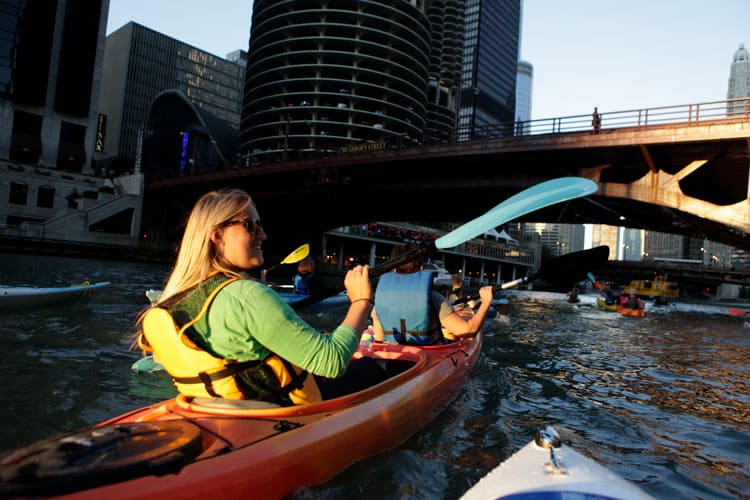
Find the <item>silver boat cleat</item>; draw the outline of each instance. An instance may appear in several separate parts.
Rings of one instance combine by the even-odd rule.
[[[545,429],[537,431],[535,435],[535,441],[536,445],[544,449],[550,449],[550,462],[545,464],[548,473],[553,474],[567,474],[567,470],[558,458],[555,450],[560,448],[562,444],[561,439],[557,431],[551,426],[547,426]]]

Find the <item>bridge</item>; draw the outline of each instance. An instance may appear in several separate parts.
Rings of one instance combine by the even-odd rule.
[[[413,220],[426,225],[470,220],[521,190],[548,179],[565,176],[589,177],[600,185],[596,194],[529,214],[518,221],[604,224],[686,235],[722,243],[750,251],[750,98],[653,108],[600,113],[601,130],[593,131],[589,114],[485,127],[471,131],[472,141],[401,148],[396,144],[369,146],[367,151],[320,155],[313,159],[286,161],[188,177],[148,180],[144,213],[144,227],[161,241],[176,241],[181,231],[179,224],[199,196],[210,189],[226,186],[242,187],[252,194],[271,236],[283,249],[330,228],[378,220]]]

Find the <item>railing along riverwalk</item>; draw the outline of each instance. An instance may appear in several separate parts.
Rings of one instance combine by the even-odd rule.
[[[677,105],[598,113],[600,130],[630,128],[640,129],[659,126],[680,124],[695,125],[722,120],[750,120],[750,97],[734,99]],[[469,134],[467,129],[459,129],[456,135],[460,137],[472,137],[471,141],[534,135],[594,132],[594,115],[586,114],[486,125],[473,128],[473,134]]]

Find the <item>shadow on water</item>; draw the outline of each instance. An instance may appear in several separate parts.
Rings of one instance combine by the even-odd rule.
[[[517,292],[510,294],[511,314],[486,321],[484,351],[470,380],[458,399],[420,432],[395,450],[361,461],[324,484],[300,490],[294,498],[455,499],[492,468],[531,440],[537,428],[554,424],[568,444],[634,482],[658,498],[749,498],[750,470],[746,456],[750,445],[749,324],[718,309],[702,306],[650,308],[646,318],[629,318],[595,307],[595,296],[583,296],[580,304],[568,304],[561,293]],[[51,286],[85,281],[111,281],[86,307],[3,313],[0,322],[0,367],[7,378],[0,391],[0,450],[16,447],[34,440],[91,424],[175,394],[170,382],[161,376],[134,373],[130,368],[141,353],[129,350],[136,316],[146,305],[144,290],[161,287],[169,269],[144,264],[14,256],[0,263],[3,283]],[[334,328],[344,315],[346,299],[338,297],[301,312],[306,321],[323,331]]]

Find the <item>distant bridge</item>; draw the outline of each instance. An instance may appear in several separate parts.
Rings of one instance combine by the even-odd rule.
[[[750,219],[748,196],[750,189],[750,98],[616,112],[601,114],[601,131],[593,133],[590,114],[478,128],[472,131],[473,141],[323,156],[174,179],[152,179],[148,182],[144,218],[147,232],[162,233],[166,241],[177,239],[177,226],[199,195],[212,188],[231,185],[246,188],[253,196],[275,242],[285,249],[304,238],[334,227],[378,220],[408,220],[423,223],[464,222],[481,214],[508,197],[539,182],[561,176],[587,177],[599,183],[597,194],[529,214],[520,221],[605,224],[694,236],[750,250]]]

